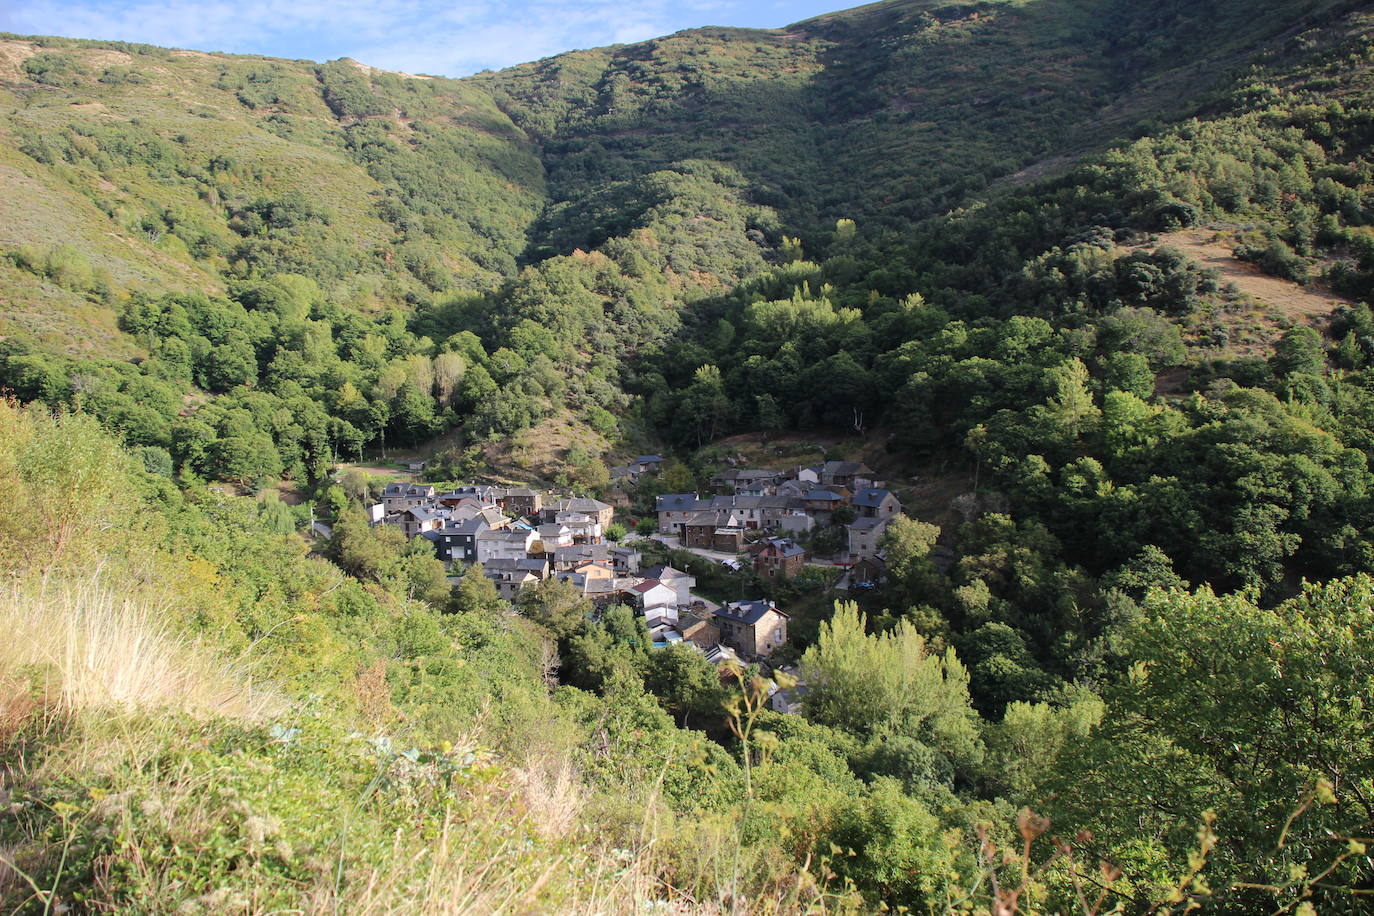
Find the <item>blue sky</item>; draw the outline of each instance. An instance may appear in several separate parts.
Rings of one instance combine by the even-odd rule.
[[[858,0],[631,0],[447,0],[287,0],[0,0],[0,31],[141,42],[183,48],[322,60],[348,56],[375,67],[406,72],[456,76],[541,58],[567,50],[642,40],[701,25],[777,27],[862,2]]]

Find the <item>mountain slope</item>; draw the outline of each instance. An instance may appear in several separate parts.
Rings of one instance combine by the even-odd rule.
[[[892,0],[774,30],[701,29],[635,45],[569,54],[465,81],[408,77],[341,61],[323,65],[105,43],[9,37],[0,43],[0,180],[5,190],[0,245],[11,250],[70,239],[113,289],[221,289],[234,278],[286,271],[316,276],[336,298],[365,309],[454,288],[484,289],[514,274],[518,262],[593,247],[629,229],[643,208],[623,184],[686,159],[722,162],[740,173],[751,201],[779,210],[782,228],[814,238],[840,217],[896,227],[960,203],[1002,177],[1064,163],[1156,124],[1209,109],[1253,58],[1292,51],[1275,42],[1352,7],[1332,0],[1252,6],[1233,3],[1107,6],[1082,0],[947,2]],[[13,288],[77,314],[81,290],[62,292],[11,277]],[[6,320],[41,331],[44,325],[20,305]]]

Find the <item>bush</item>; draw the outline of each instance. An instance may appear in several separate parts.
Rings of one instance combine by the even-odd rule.
[[[61,52],[45,51],[36,54],[24,61],[22,68],[25,73],[36,82],[53,87],[68,88],[80,86],[87,71],[74,56]]]

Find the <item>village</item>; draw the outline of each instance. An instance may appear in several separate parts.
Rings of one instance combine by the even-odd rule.
[[[565,583],[600,610],[619,603],[640,614],[656,649],[679,643],[696,648],[714,665],[763,663],[788,641],[789,614],[767,597],[746,597],[720,604],[696,593],[697,579],[687,572],[662,564],[644,567],[642,547],[653,543],[686,551],[735,571],[749,567],[766,582],[795,578],[812,562],[839,568],[838,590],[859,590],[879,584],[885,571],[881,540],[887,525],[903,511],[899,499],[861,462],[830,461],[812,466],[780,470],[726,468],[710,479],[711,494],[681,493],[656,496],[653,517],[641,519],[633,534],[615,525],[616,507],[601,500],[518,487],[471,484],[442,489],[428,483],[390,482],[369,510],[371,524],[396,526],[409,538],[426,538],[454,577],[477,565],[504,600],[514,603],[522,591],[551,579]],[[613,471],[619,487],[630,487],[659,473],[665,461],[658,455],[645,455]],[[819,528],[844,533],[832,558],[813,558],[801,542]],[[780,712],[796,712],[804,686],[775,692],[771,705]]]

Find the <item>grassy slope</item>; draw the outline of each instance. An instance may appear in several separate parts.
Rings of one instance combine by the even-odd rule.
[[[1147,12],[1077,0],[893,1],[816,18],[782,30],[700,29],[634,45],[578,52],[462,81],[407,78],[353,65],[376,104],[361,116],[328,102],[324,75],[311,63],[44,39],[48,51],[72,56],[85,71],[73,87],[37,86],[21,65],[41,48],[29,39],[0,39],[0,248],[70,240],[123,289],[220,289],[235,271],[228,202],[299,193],[327,217],[314,263],[286,266],[327,274],[335,297],[364,307],[421,286],[402,266],[407,257],[437,259],[459,287],[485,287],[512,271],[522,248],[537,257],[598,244],[634,219],[606,188],[685,159],[715,159],[743,172],[755,201],[780,209],[787,230],[817,233],[842,215],[899,225],[968,200],[991,183],[1056,171],[1084,154],[1158,123],[1205,110],[1256,51],[1341,6],[1333,0],[1197,7],[1161,3]],[[134,352],[113,334],[78,341],[63,325],[111,320],[79,295],[43,288],[6,272],[0,280],[8,327],[35,330],[56,345]],[[166,144],[174,161],[164,166],[97,164],[77,154],[42,165],[18,150],[32,137],[65,137],[132,123],[122,134]],[[166,235],[155,240],[137,227],[143,218],[167,212],[197,228],[221,251],[197,256]],[[397,144],[397,158],[371,167],[348,143],[375,126]],[[451,186],[453,199],[439,206],[415,196],[415,186]],[[385,216],[377,204],[388,195],[410,214]],[[145,82],[101,82],[111,72],[132,71]]]
[[[84,69],[76,85],[46,86],[34,82],[21,65],[41,49],[32,41],[10,38],[0,45],[0,250],[69,243],[81,251],[94,269],[107,271],[119,291],[197,289],[220,293],[237,272],[232,252],[243,241],[231,226],[235,208],[259,199],[282,200],[299,194],[325,221],[305,262],[285,266],[325,276],[334,295],[360,305],[419,286],[397,252],[416,233],[379,210],[384,196],[399,194],[394,172],[427,158],[433,173],[419,180],[450,187],[459,204],[426,215],[422,235],[448,246],[437,255],[459,286],[488,286],[504,273],[487,250],[505,245],[509,264],[541,202],[542,172],[517,129],[484,97],[451,80],[414,90],[394,75],[356,68],[382,82],[376,91],[390,112],[361,118],[342,116],[329,108],[313,63],[153,49],[116,50],[90,43],[49,42]],[[86,322],[91,311],[80,292],[63,295],[6,272],[0,283],[8,326],[37,332],[55,345],[73,346],[68,334],[48,320],[54,313]],[[348,147],[350,130],[377,124],[397,148],[390,172],[376,172]],[[142,82],[102,83],[109,70],[132,71]],[[125,355],[129,344],[107,336],[96,346]],[[205,250],[188,252],[184,235],[204,236]],[[149,232],[144,223],[165,216],[166,232]],[[503,206],[479,206],[476,197],[504,196]],[[35,142],[49,145],[48,161],[34,161]],[[178,223],[191,229],[178,240],[170,230]],[[110,325],[103,313],[93,324]]]

